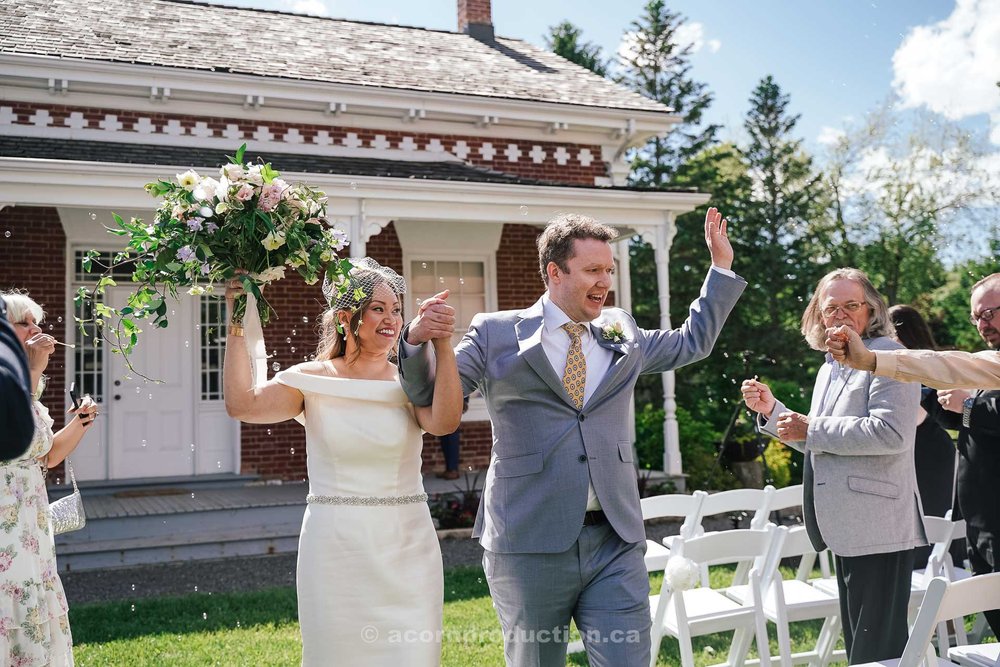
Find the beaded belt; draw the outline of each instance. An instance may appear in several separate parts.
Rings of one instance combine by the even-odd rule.
[[[388,506],[408,504],[425,503],[428,499],[428,494],[422,493],[413,495],[380,497],[374,496],[328,496],[308,494],[306,500],[310,504],[344,505],[361,506]]]

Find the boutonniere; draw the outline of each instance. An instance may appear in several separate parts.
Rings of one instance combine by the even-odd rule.
[[[622,324],[619,320],[602,327],[602,337],[607,340],[617,343],[623,342],[625,338]]]

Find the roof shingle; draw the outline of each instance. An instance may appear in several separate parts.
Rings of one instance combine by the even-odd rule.
[[[104,0],[95,3],[76,0],[0,0],[0,53],[29,54],[207,71],[221,71],[258,76],[554,103],[580,106],[667,113],[670,109],[522,40],[498,37],[491,45],[461,33],[299,15],[273,11],[203,4],[184,0]]]

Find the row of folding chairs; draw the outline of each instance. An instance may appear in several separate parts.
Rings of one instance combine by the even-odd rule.
[[[651,665],[655,665],[659,644],[664,635],[678,640],[683,667],[694,666],[691,638],[725,629],[734,631],[727,665],[771,664],[766,633],[767,621],[776,626],[779,654],[776,660],[783,667],[795,664],[824,665],[845,655],[834,648],[840,635],[839,595],[830,552],[815,553],[803,526],[788,528],[768,522],[772,512],[802,505],[802,486],[783,489],[741,490],[713,494],[671,495],[642,499],[643,518],[684,517],[679,535],[665,538],[662,545],[649,540],[646,563],[648,571],[663,570],[672,554],[693,561],[702,572],[702,587],[682,592],[665,590],[649,599],[653,617]],[[949,548],[952,541],[965,535],[964,521],[952,522],[950,517],[924,517],[928,538],[933,545],[926,569],[914,573],[911,582],[911,620],[915,617],[934,577],[956,582],[969,578],[970,572],[952,563]],[[789,624],[809,620],[824,621],[815,647],[808,651],[792,654]],[[706,533],[701,522],[708,515],[751,511],[750,529]],[[708,567],[724,563],[737,564],[732,584],[719,591],[708,586]],[[799,558],[799,566],[794,579],[783,580],[779,568],[782,559]],[[954,623],[956,644],[967,644],[963,623],[959,620]],[[938,637],[939,652],[945,656],[949,652],[948,634],[943,632]],[[746,655],[754,637],[761,659],[748,661]],[[811,577],[818,559],[821,577]]]

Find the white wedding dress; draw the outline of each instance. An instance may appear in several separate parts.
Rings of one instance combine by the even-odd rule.
[[[310,495],[300,534],[297,570],[298,609],[303,648],[302,665],[388,666],[426,666],[439,665],[443,600],[443,573],[440,547],[425,498],[421,475],[422,432],[415,419],[413,409],[398,381],[358,380],[300,373],[293,368],[278,374],[275,380],[301,391],[305,398],[304,413],[298,418],[305,423]]]

